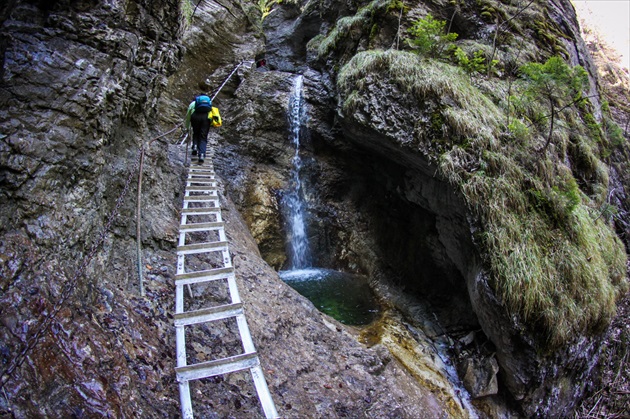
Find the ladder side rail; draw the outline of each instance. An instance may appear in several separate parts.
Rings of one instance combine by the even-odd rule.
[[[188,380],[184,380],[179,382],[180,396],[181,410],[183,419],[193,419],[192,401],[191,400],[189,382]]]
[[[250,371],[254,382],[255,388],[262,406],[264,412],[267,419],[275,419],[279,418],[276,408],[263,373],[262,368],[260,364],[251,368]]]

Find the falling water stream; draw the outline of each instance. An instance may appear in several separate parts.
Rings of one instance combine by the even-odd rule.
[[[300,172],[302,168],[302,161],[299,153],[300,147],[300,134],[305,116],[303,101],[303,76],[299,75],[296,80],[293,93],[291,97],[289,106],[290,124],[290,138],[295,148],[295,152],[292,161],[291,181],[289,190],[284,196],[288,229],[289,258],[292,270],[307,268],[311,266],[311,258],[304,218],[304,206],[302,182],[301,183]]]
[[[281,271],[280,276],[288,284],[310,300],[318,309],[345,324],[356,325],[368,324],[375,318],[378,311],[378,305],[365,277],[326,269],[312,267],[312,258],[306,228],[304,190],[300,175],[302,168],[302,160],[300,156],[300,138],[306,115],[304,103],[303,86],[303,76],[299,75],[296,79],[289,105],[290,131],[290,138],[295,148],[289,188],[283,195],[283,204],[287,228],[287,249],[290,266],[289,270]]]

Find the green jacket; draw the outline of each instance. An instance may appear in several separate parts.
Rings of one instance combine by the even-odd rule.
[[[193,100],[190,104],[188,108],[185,120],[185,128],[188,129],[190,128],[190,121],[192,113],[194,113],[195,109],[195,100]]]

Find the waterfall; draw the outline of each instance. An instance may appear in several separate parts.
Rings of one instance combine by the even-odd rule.
[[[305,118],[303,94],[303,76],[299,75],[296,80],[290,101],[289,106],[290,139],[295,147],[295,153],[292,160],[291,181],[289,190],[286,192],[283,199],[286,213],[286,217],[288,228],[288,246],[291,269],[301,269],[311,267],[311,259],[304,218],[304,204],[302,183],[300,177],[300,171],[302,167],[302,161],[299,154],[300,144],[300,136],[301,128]]]
[[[306,229],[305,216],[305,192],[300,175],[303,163],[300,154],[300,142],[306,118],[303,90],[303,79],[301,75],[296,78],[293,92],[289,101],[288,115],[290,126],[289,138],[295,148],[292,163],[289,186],[282,196],[282,206],[286,223],[287,249],[289,269],[279,272],[280,277],[288,284],[312,302],[318,309],[345,324],[362,325],[368,324],[375,319],[379,311],[378,303],[368,283],[366,278],[323,268],[313,268]]]

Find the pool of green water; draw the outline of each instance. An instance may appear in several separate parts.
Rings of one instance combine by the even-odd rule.
[[[369,324],[377,317],[379,310],[378,303],[364,276],[349,274],[327,269],[309,268],[305,269],[283,271],[279,272],[280,277],[289,285],[309,300],[322,312],[329,315],[344,324],[357,326]]]

